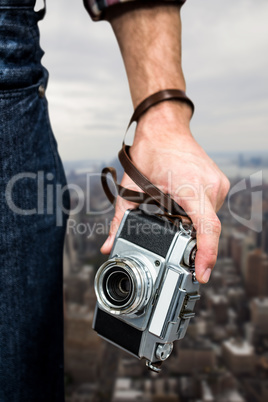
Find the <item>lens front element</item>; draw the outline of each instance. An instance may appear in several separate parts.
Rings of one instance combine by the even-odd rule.
[[[129,274],[119,267],[115,267],[112,272],[107,274],[109,276],[105,280],[105,284],[104,291],[108,300],[112,303],[114,303],[120,306],[124,305],[131,297],[132,292],[133,288],[132,280]]]

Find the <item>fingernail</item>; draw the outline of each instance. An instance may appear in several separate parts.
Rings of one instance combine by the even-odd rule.
[[[212,271],[211,268],[207,268],[202,277],[203,282],[206,283],[208,282]]]

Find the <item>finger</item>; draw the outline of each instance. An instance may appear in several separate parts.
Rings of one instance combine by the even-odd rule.
[[[101,251],[102,254],[110,254],[115,237],[124,213],[120,208],[116,208],[115,214],[111,223],[110,229],[108,237],[102,246],[100,251]]]
[[[193,223],[196,230],[197,236],[197,252],[195,260],[195,265],[196,279],[201,283],[207,283],[210,277],[212,270],[216,263],[218,251],[218,246],[221,229],[221,225],[219,220],[216,214],[212,208],[211,210],[204,215],[197,215],[192,218]]]
[[[120,225],[122,219],[126,210],[136,208],[138,204],[124,200],[122,197],[118,196],[117,199],[115,209],[115,214],[111,223],[110,228],[109,235],[105,242],[101,248],[101,253],[106,254],[110,254],[115,238],[117,232]],[[126,174],[125,174],[122,180],[121,185],[126,188],[137,190],[138,188]]]
[[[183,198],[185,199],[180,199],[181,205],[190,217],[196,230],[197,244],[197,252],[195,260],[196,279],[201,283],[207,283],[210,277],[212,270],[214,267],[217,259],[219,238],[221,230],[221,224],[211,203],[208,198],[205,199],[202,206],[200,206],[200,200],[193,200]]]
[[[105,242],[101,248],[101,252],[104,254],[110,254],[116,234],[120,225],[122,219],[126,210],[135,208],[136,204],[129,202],[125,200],[118,196],[115,209],[115,214],[111,223],[110,228],[109,235]]]

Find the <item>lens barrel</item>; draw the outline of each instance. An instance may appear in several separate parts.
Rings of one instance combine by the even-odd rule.
[[[97,272],[95,279],[95,291],[100,307],[112,314],[121,315],[133,314],[141,310],[148,301],[152,291],[152,278],[150,272],[146,266],[139,261],[129,258],[113,258],[104,263]]]

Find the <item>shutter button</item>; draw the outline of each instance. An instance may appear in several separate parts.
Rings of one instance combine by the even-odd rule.
[[[40,98],[43,98],[45,95],[45,87],[42,85],[40,85],[38,89],[38,93]]]

